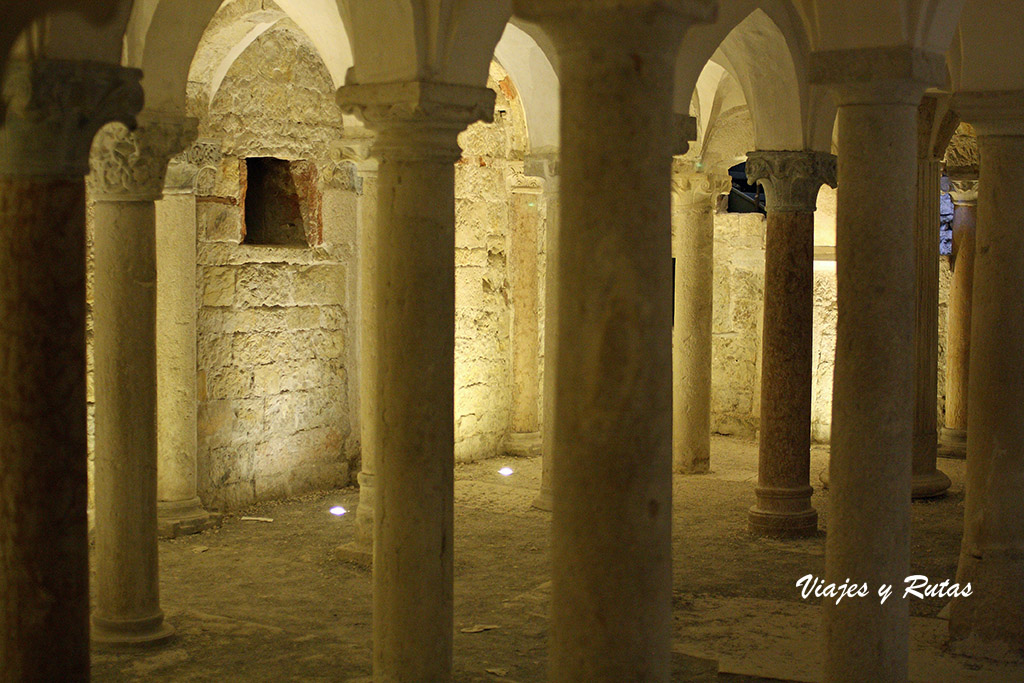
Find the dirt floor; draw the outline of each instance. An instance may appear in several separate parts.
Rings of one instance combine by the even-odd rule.
[[[162,605],[178,637],[161,648],[129,654],[94,651],[94,681],[368,681],[371,671],[371,586],[369,569],[336,559],[335,549],[351,538],[358,491],[344,489],[256,507],[228,517],[220,529],[160,543]],[[802,601],[794,581],[806,574],[824,575],[824,532],[809,540],[785,541],[752,538],[746,527],[756,474],[756,443],[717,436],[712,443],[712,474],[674,478],[675,680],[821,680],[820,613],[817,601]],[[500,458],[456,467],[455,625],[454,662],[457,682],[545,681],[548,601],[550,597],[548,515],[529,506],[539,488],[540,462],[536,459]],[[940,580],[955,577],[963,514],[963,461],[940,460],[940,466],[955,482],[946,497],[913,505],[913,571]],[[913,600],[911,679],[925,681],[1024,681],[1024,666],[956,657],[942,650],[946,622],[936,618],[945,600]],[[815,447],[811,458],[820,529],[828,524],[828,494],[817,486],[817,474],[826,468],[827,447]],[[343,505],[350,513],[338,518],[327,512],[333,505]],[[272,518],[273,522],[241,521],[243,515]],[[497,469],[509,465],[515,473],[503,478]]]

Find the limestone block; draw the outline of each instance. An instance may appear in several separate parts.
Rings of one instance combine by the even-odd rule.
[[[207,241],[218,242],[227,242],[237,244],[242,241],[244,232],[242,211],[239,206],[226,203],[211,201],[197,201],[197,228]]]
[[[346,298],[346,268],[339,264],[324,264],[320,265],[299,266],[294,269],[292,298],[296,304],[321,305],[344,305]]]
[[[232,305],[235,291],[235,268],[229,267],[209,267],[204,269],[203,280],[203,293],[202,304],[206,306],[219,307]]]
[[[316,309],[318,314],[318,325],[321,329],[330,330],[345,330],[351,324],[345,308],[341,306],[322,306]]]
[[[253,382],[253,373],[249,367],[228,366],[205,372],[205,387],[204,398],[208,400],[246,398],[252,396]]]
[[[285,306],[294,304],[294,269],[278,264],[252,264],[239,267],[236,282],[236,304],[243,307],[272,306]]]

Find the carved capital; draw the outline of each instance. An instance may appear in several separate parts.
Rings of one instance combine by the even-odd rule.
[[[1014,90],[1012,91],[962,91],[954,94],[953,105],[963,120],[970,122],[979,136],[1024,136],[1024,90]]]
[[[971,179],[963,178],[957,179],[950,179],[950,195],[955,205],[968,206],[976,206],[978,198],[978,182],[977,178]]]
[[[950,107],[950,96],[926,93],[918,109],[918,157],[921,162],[941,162],[946,149],[960,122],[959,116]]]
[[[213,191],[220,163],[223,157],[220,141],[212,139],[198,139],[182,152],[173,157],[169,162],[164,183],[164,193],[210,195]]]
[[[509,172],[507,178],[508,189],[510,193],[531,194],[542,194],[544,187],[544,179],[538,176],[529,174],[525,172],[525,162],[513,162],[510,166]]]
[[[836,157],[828,153],[811,151],[755,151],[748,154],[746,165],[748,181],[761,184],[765,189],[767,200],[767,209],[771,212],[788,212],[811,213],[815,212],[817,195],[823,183],[835,188],[837,180]]]
[[[142,108],[141,70],[96,62],[54,60],[39,60],[32,62],[12,59],[3,86],[3,99],[7,109],[5,125],[0,131],[0,174],[23,176],[82,177],[89,171],[89,153],[95,134],[107,123],[117,121],[130,128],[136,125],[135,116]]]
[[[977,139],[973,126],[967,123],[960,123],[949,142],[944,158],[947,174],[951,180],[964,179],[977,179],[979,172],[979,157]]]
[[[146,112],[139,116],[138,127],[131,131],[120,125],[105,126],[97,135],[93,144],[90,160],[91,172],[87,178],[87,186],[92,197],[98,201],[154,201],[162,195],[169,163],[172,157],[180,153],[195,139],[197,132],[197,120],[190,118],[157,114]]]
[[[347,85],[338,90],[337,100],[343,112],[355,115],[378,134],[372,147],[372,154],[380,160],[391,159],[406,161],[432,161],[440,163],[454,163],[462,156],[456,136],[473,122],[493,120],[495,92],[487,88],[417,81],[392,83]]]
[[[691,162],[678,157],[673,161],[672,182],[672,190],[678,200],[678,207],[692,207],[713,208],[713,203],[720,195],[728,193],[732,186],[731,178],[727,175],[713,174],[696,170]]]

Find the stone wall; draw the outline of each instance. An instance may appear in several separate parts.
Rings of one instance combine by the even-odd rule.
[[[525,126],[517,94],[506,73],[493,62],[488,84],[497,94],[495,122],[473,124],[458,138],[464,155],[456,165],[455,194],[456,219],[455,428],[455,456],[457,461],[467,461],[496,456],[501,453],[510,429],[512,401],[511,334],[511,302],[508,276],[511,196],[509,190],[509,178],[517,162],[521,162],[525,145]]]
[[[712,432],[754,438],[759,426],[759,413],[764,271],[764,219],[761,215],[717,213],[715,219],[715,228],[712,405]],[[814,283],[812,405],[811,435],[813,441],[827,443],[831,437],[832,397],[837,318],[835,261],[815,260]],[[948,295],[950,276],[948,256],[940,259],[938,404],[938,425],[942,425],[945,394],[945,357]]]
[[[212,508],[239,508],[255,501],[348,484],[358,459],[355,353],[356,179],[331,162],[327,152],[342,135],[342,119],[334,100],[335,87],[313,44],[286,18],[252,42],[228,70],[211,102],[207,81],[190,82],[190,109],[200,119],[200,140],[221,150],[214,172],[197,191],[197,308],[198,477],[200,497]],[[305,244],[268,246],[242,243],[245,236],[246,158],[269,157],[296,163],[295,181],[302,196],[318,198],[303,210]]]

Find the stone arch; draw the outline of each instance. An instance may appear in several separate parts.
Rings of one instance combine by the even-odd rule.
[[[494,57],[515,84],[524,115],[529,144],[527,152],[536,153],[557,150],[559,143],[559,81],[554,67],[547,53],[532,35],[513,23],[508,23],[495,49]]]
[[[186,4],[169,0],[143,0],[135,4],[125,37],[126,55],[129,65],[142,68],[148,108],[181,114],[185,110],[187,82],[195,54],[214,15],[223,8],[228,9],[239,0],[193,0]],[[276,3],[283,13],[298,25],[316,46],[330,73],[336,87],[341,85],[353,61],[349,38],[334,0],[281,0]]]

